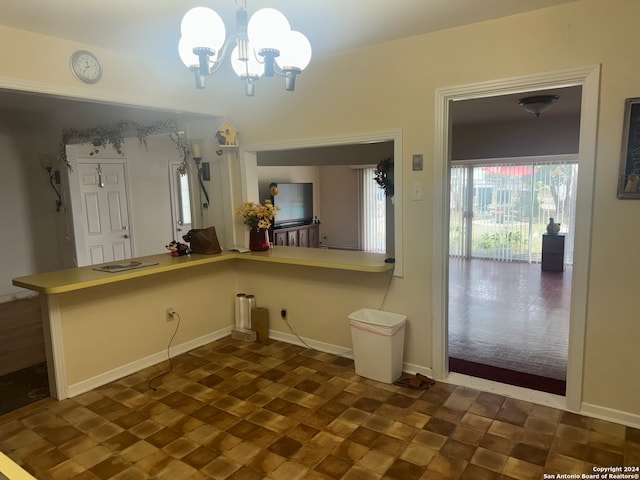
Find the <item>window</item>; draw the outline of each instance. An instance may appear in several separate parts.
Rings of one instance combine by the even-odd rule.
[[[503,261],[540,262],[542,237],[550,218],[561,224],[561,233],[566,236],[565,262],[571,264],[573,260],[573,229],[578,165],[574,162],[506,164],[491,163],[451,167],[450,226],[450,255],[468,258],[480,258]]]

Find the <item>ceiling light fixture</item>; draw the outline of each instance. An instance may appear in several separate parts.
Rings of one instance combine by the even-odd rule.
[[[541,113],[549,109],[560,97],[556,95],[542,95],[540,96],[533,96],[520,99],[518,102],[526,112],[531,113],[537,117],[539,117]]]
[[[286,17],[280,12],[272,8],[264,8],[258,11],[248,20],[245,0],[236,0],[236,33],[227,38],[224,22],[216,12],[206,7],[196,7],[188,11],[184,16],[181,23],[181,38],[178,45],[178,49],[181,60],[195,74],[196,88],[201,89],[205,87],[205,77],[213,74],[219,69],[225,56],[231,51],[231,64],[234,71],[246,83],[246,96],[254,96],[255,83],[261,76],[272,77],[276,74],[285,77],[285,89],[294,92],[296,78],[309,64],[311,57],[311,46],[306,36],[299,32],[292,30]]]

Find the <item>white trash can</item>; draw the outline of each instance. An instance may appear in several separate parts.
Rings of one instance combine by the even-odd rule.
[[[354,355],[355,370],[358,375],[381,382],[390,384],[397,380],[402,374],[404,339],[406,316],[400,314],[364,308],[349,314]]]

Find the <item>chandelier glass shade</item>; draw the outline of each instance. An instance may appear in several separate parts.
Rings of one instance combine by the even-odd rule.
[[[257,11],[247,22],[247,11],[239,5],[236,15],[237,28],[234,34],[227,38],[224,22],[216,12],[206,7],[196,7],[188,11],[184,16],[181,23],[181,37],[178,44],[178,53],[184,65],[194,72],[197,88],[204,88],[205,78],[218,70],[227,53],[231,54],[231,65],[234,71],[246,84],[246,95],[253,96],[255,83],[261,76],[270,77],[277,75],[285,77],[285,89],[291,91],[295,90],[295,79],[310,63],[312,52],[311,46],[306,36],[299,32],[292,30],[286,17],[280,12],[272,8],[264,8]]]

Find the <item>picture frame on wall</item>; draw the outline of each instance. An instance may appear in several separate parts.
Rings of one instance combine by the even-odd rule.
[[[618,198],[623,199],[640,199],[640,98],[628,98],[625,102],[622,147],[618,186]]]

